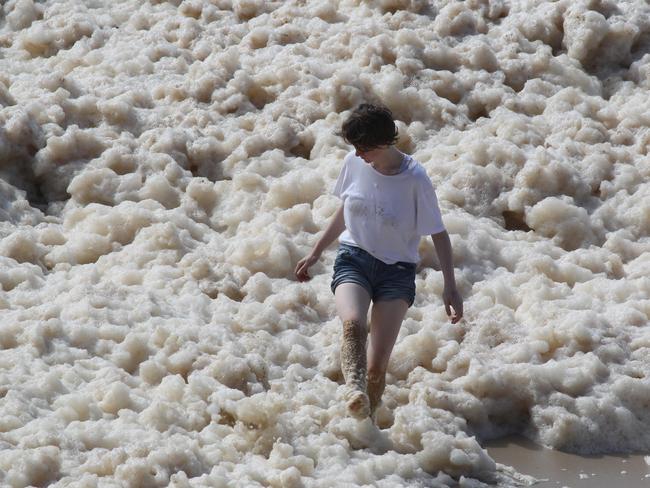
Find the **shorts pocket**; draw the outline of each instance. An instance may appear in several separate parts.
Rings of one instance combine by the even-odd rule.
[[[334,265],[334,270],[336,271],[342,267],[340,266],[349,266],[353,258],[351,250],[345,247],[340,247],[335,258]]]
[[[347,248],[340,248],[338,251],[338,255],[344,257],[352,256],[351,255],[351,251]]]
[[[335,264],[337,262],[344,261],[348,261],[352,256],[349,250],[345,249],[346,248],[342,248],[338,250],[335,260]]]
[[[343,259],[348,259],[361,256],[363,252],[360,248],[352,246],[346,245],[341,245],[338,250],[337,257],[341,257]]]

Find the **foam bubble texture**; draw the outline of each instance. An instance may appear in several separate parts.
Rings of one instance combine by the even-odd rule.
[[[274,486],[514,486],[525,478],[493,462],[479,442],[515,432],[555,448],[594,453],[650,450],[649,383],[650,245],[649,84],[650,10],[644,1],[423,1],[418,0],[334,1],[184,0],[139,2],[6,0],[0,7],[0,405],[0,483],[4,486]],[[310,282],[299,285],[291,275],[297,261],[309,251],[340,203],[330,193],[348,147],[336,132],[353,107],[363,101],[386,103],[396,116],[401,136],[397,146],[420,160],[434,182],[454,248],[455,273],[467,310],[463,324],[449,325],[440,297],[443,285],[432,243],[422,241],[416,301],[402,326],[389,367],[384,404],[377,412],[377,426],[344,417],[339,360],[340,330],[329,285],[334,250],[326,251]]]

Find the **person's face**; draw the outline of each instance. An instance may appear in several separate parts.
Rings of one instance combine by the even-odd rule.
[[[356,156],[362,159],[367,163],[372,163],[376,157],[378,152],[382,150],[382,147],[370,148],[355,147],[355,152]]]

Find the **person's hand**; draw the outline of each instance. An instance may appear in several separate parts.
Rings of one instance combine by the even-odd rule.
[[[298,281],[302,282],[310,280],[311,278],[308,273],[308,269],[314,264],[318,261],[319,257],[313,254],[309,254],[298,262],[295,269],[295,275]]]
[[[459,322],[463,316],[463,302],[458,290],[454,287],[445,287],[442,296],[446,313],[451,319],[452,324]]]

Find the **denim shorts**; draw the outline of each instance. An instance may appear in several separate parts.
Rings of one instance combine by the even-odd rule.
[[[413,304],[415,296],[415,285],[416,263],[406,262],[398,262],[389,265],[378,259],[359,247],[344,244],[340,244],[337,256],[335,260],[333,278],[331,284],[331,289],[333,293],[338,285],[344,283],[354,283],[366,288],[373,302],[397,299],[403,299],[408,303],[409,307]]]

